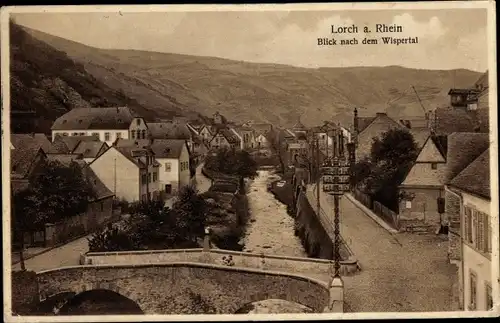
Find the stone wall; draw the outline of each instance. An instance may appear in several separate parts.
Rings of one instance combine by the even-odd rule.
[[[12,303],[12,311],[13,315],[26,315],[33,311],[37,304],[39,299],[39,293],[37,281],[37,276],[35,272],[29,271],[12,271],[11,281],[12,293],[11,297]]]
[[[232,314],[248,303],[266,299],[282,299],[298,303],[310,307],[316,312],[322,312],[329,303],[329,291],[325,283],[301,276],[232,267],[186,263],[127,266],[82,266],[62,268],[38,273],[38,279],[41,301],[54,295],[71,292],[79,293],[95,289],[107,289],[118,293],[136,302],[145,314],[189,314],[189,308],[186,303],[186,291],[191,291],[200,295],[203,300],[210,303],[216,310],[216,314]]]
[[[121,252],[89,253],[83,256],[82,264],[105,265],[111,265],[116,264],[120,265],[133,264],[149,264],[171,262],[187,262],[202,263],[220,265],[224,264],[223,257],[231,256],[236,267],[250,268],[288,273],[299,274],[309,277],[321,276],[328,272],[332,265],[332,261],[324,259],[318,259],[295,257],[290,257],[269,255],[240,252],[217,249],[213,249],[208,252],[204,252],[203,249],[172,249],[168,250],[141,251]],[[346,267],[345,272],[349,273],[355,271],[357,267],[356,262],[345,261],[342,266]]]

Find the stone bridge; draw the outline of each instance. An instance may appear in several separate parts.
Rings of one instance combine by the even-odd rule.
[[[310,308],[315,312],[334,312],[338,302],[338,294],[323,281],[301,275],[232,266],[183,262],[165,263],[130,265],[85,265],[60,268],[37,273],[37,278],[40,301],[48,301],[55,299],[62,305],[77,296],[90,291],[101,290],[111,291],[135,302],[144,314],[188,314],[193,312],[189,307],[189,300],[186,295],[193,294],[211,306],[216,314],[230,314],[235,313],[244,306],[253,302],[268,299],[281,299],[301,304]]]
[[[83,265],[117,265],[140,264],[149,264],[175,262],[184,262],[219,265],[225,265],[224,259],[230,256],[234,267],[257,269],[267,271],[276,271],[289,274],[296,274],[319,280],[328,283],[333,275],[332,269],[333,265],[333,260],[282,256],[232,251],[220,249],[213,249],[193,248],[191,249],[176,249],[156,250],[134,251],[110,252],[90,252],[82,255],[80,263]],[[352,259],[348,259],[341,261],[341,274],[344,276],[351,275],[357,272],[357,261]]]

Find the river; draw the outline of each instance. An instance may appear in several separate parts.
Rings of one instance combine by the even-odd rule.
[[[274,198],[273,194],[267,191],[267,184],[274,180],[272,171],[264,170],[259,170],[258,175],[249,186],[248,195],[250,214],[250,219],[244,239],[244,251],[253,253],[285,256],[304,257],[308,257],[299,238],[294,235],[294,219],[287,214],[286,206]],[[264,313],[301,313],[311,311],[307,308],[299,304],[281,300],[270,299],[257,302],[250,305],[247,313],[257,314]]]

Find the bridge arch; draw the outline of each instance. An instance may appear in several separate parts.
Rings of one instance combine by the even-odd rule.
[[[114,292],[136,303],[138,308],[145,314],[190,314],[184,311],[185,293],[186,288],[195,288],[199,298],[213,300],[213,305],[216,313],[233,313],[246,304],[257,301],[268,299],[281,299],[298,303],[314,309],[314,312],[323,312],[324,308],[328,305],[330,296],[328,287],[324,282],[311,278],[299,275],[258,269],[254,269],[208,264],[177,262],[170,263],[131,265],[89,265],[60,268],[38,273],[37,277],[40,293],[40,300],[47,299],[46,295],[51,296],[64,292],[73,292],[77,300],[95,290],[106,290]],[[182,302],[178,304],[176,300]]]
[[[91,315],[114,314],[118,315],[127,314],[145,314],[137,302],[115,291],[107,289],[94,289],[82,292],[74,296],[65,303],[59,310],[59,314],[64,315]]]
[[[296,302],[281,299],[269,298],[244,304],[242,307],[237,310],[234,314],[243,314],[254,313],[259,314],[259,306],[263,305],[268,308],[271,307],[271,310],[265,311],[266,314],[274,314],[297,313],[313,313],[314,311],[312,308]]]

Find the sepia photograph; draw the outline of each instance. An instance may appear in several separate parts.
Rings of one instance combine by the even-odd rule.
[[[3,260],[4,321],[11,322],[80,322],[174,320],[242,320],[461,317],[498,317],[500,306],[496,28],[494,1],[433,2],[320,4],[56,6],[3,7],[1,11]]]

